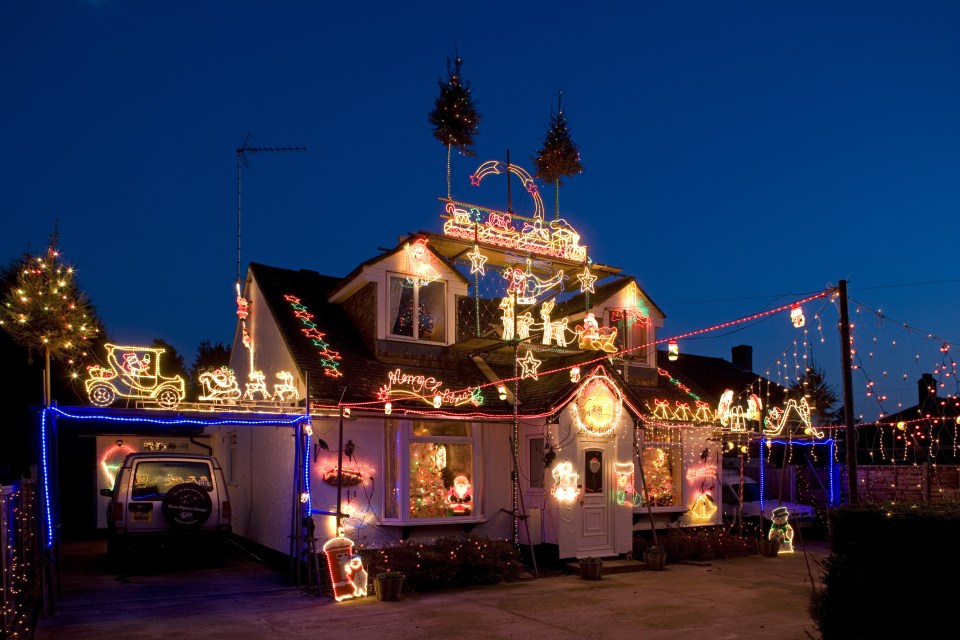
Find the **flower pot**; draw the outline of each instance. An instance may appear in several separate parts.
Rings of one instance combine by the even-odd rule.
[[[399,599],[402,591],[403,577],[388,577],[378,576],[375,581],[378,600],[385,601],[394,601]]]
[[[602,559],[592,558],[584,558],[579,561],[581,579],[600,580],[602,576],[602,569],[603,563]]]
[[[659,551],[648,551],[644,556],[644,560],[650,570],[659,571],[664,570],[666,561],[666,553],[661,550]]]
[[[777,557],[779,552],[780,544],[778,541],[763,540],[761,544],[761,552],[764,557]]]

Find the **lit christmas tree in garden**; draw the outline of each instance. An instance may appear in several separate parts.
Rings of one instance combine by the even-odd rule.
[[[462,60],[456,53],[453,59],[447,58],[447,80],[439,79],[440,94],[435,98],[434,107],[430,113],[428,119],[433,128],[434,137],[447,146],[447,176],[448,200],[451,196],[450,177],[450,163],[451,149],[456,146],[463,155],[476,156],[472,148],[478,129],[480,117],[468,83],[463,81],[461,73]]]
[[[86,356],[86,349],[99,333],[99,323],[91,306],[75,282],[73,267],[64,263],[56,247],[56,233],[45,255],[32,258],[24,257],[17,269],[16,282],[6,293],[0,315],[0,324],[19,345],[42,351],[45,357],[44,400],[47,405],[50,401],[50,362],[52,357],[73,364],[75,358]]]
[[[562,106],[562,91],[558,96],[558,106],[557,111],[552,113],[549,127],[543,145],[533,160],[536,170],[536,177],[547,182],[554,183],[556,187],[556,217],[559,218],[559,187],[562,183],[561,178],[578,174],[583,171],[578,146],[572,140],[568,124]]]

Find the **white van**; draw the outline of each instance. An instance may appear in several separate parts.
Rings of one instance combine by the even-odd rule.
[[[762,500],[762,516],[766,527],[772,520],[772,511],[780,506],[786,507],[790,515],[789,521],[806,527],[817,520],[817,514],[815,508],[808,505],[786,501],[779,501],[775,498]],[[737,519],[740,511],[740,476],[739,471],[725,468],[722,472],[722,492],[723,514],[725,519]],[[751,478],[744,475],[742,491],[743,520],[758,520],[761,515],[761,505],[760,484]]]
[[[142,548],[177,548],[202,551],[208,559],[221,557],[225,543],[231,534],[231,509],[223,470],[212,455],[169,453],[134,453],[127,456],[118,470],[113,488],[100,490],[102,495],[110,498],[107,508],[108,540],[108,554],[114,557]]]

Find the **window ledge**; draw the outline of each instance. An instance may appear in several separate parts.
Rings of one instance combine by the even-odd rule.
[[[681,506],[670,506],[668,507],[652,507],[651,510],[654,513],[665,513],[684,512],[688,511],[687,507]],[[634,513],[646,513],[647,508],[643,506],[634,506]]]
[[[488,518],[484,516],[466,517],[451,516],[444,518],[427,518],[413,520],[391,519],[383,519],[383,526],[415,527],[418,526],[446,526],[464,524],[476,525],[487,522]]]

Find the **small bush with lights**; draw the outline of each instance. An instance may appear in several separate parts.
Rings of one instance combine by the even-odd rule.
[[[500,582],[517,580],[525,570],[518,550],[510,541],[470,535],[441,537],[432,541],[406,540],[376,547],[361,547],[359,551],[371,579],[384,572],[399,572],[405,575],[403,591],[428,591],[452,588],[495,584]]]

